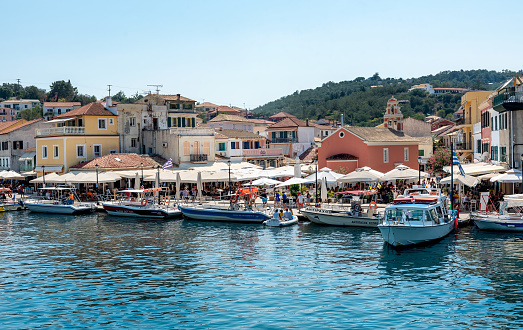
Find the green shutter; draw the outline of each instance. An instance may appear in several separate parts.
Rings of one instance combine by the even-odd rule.
[[[191,118],[191,121],[192,127],[195,127],[195,118]]]
[[[177,119],[178,124],[177,127],[182,127],[181,119],[183,118],[179,117]]]
[[[171,127],[171,119],[172,121],[171,117],[168,117],[168,127]]]

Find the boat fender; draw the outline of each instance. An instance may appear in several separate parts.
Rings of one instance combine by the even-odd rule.
[[[250,196],[252,201],[254,201],[258,198],[257,197],[256,193],[252,192]]]
[[[370,202],[369,205],[369,209],[373,209],[375,210],[377,209],[377,205],[376,202]]]
[[[142,206],[146,206],[148,202],[147,203],[147,199],[143,198],[145,199],[142,199],[141,204]]]
[[[169,196],[166,196],[165,199],[165,203],[168,204],[169,204],[171,200]]]
[[[9,191],[8,196],[10,198],[12,198],[12,195]]]
[[[234,195],[232,196],[231,197],[231,201],[230,199],[231,203],[235,204],[233,203],[236,203],[238,200],[238,195]]]

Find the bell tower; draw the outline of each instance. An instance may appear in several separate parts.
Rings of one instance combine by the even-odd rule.
[[[392,129],[403,132],[403,115],[400,109],[398,100],[392,96],[388,101],[386,110],[384,116],[384,127]]]

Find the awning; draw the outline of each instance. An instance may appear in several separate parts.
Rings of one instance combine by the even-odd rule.
[[[27,153],[23,153],[18,160],[20,161],[33,160],[36,155],[36,152],[25,152]]]
[[[46,122],[49,123],[61,123],[72,120],[76,119],[78,117],[71,117],[69,118],[60,119],[56,119]]]
[[[63,168],[63,165],[38,165],[35,167],[35,171],[38,172],[42,171],[42,166],[45,166],[45,171],[46,173],[53,172],[61,172]]]

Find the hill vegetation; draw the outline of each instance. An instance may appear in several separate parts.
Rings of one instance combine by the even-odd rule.
[[[445,94],[441,95],[429,94],[422,90],[407,91],[414,85],[424,83],[430,83],[434,88],[441,87],[468,88],[474,90],[493,90],[516,73],[505,70],[501,72],[484,70],[474,70],[462,71],[444,71],[437,74],[408,79],[381,78],[378,73],[369,78],[359,77],[351,81],[333,82],[328,82],[314,89],[302,90],[268,103],[253,110],[255,116],[264,117],[283,111],[294,115],[302,119],[340,119],[340,114],[344,113],[345,123],[360,126],[375,126],[381,123],[387,101],[392,95],[401,101],[401,110],[405,117],[412,117],[423,120],[426,115],[436,115],[452,119],[452,115],[459,107],[462,94]]]

